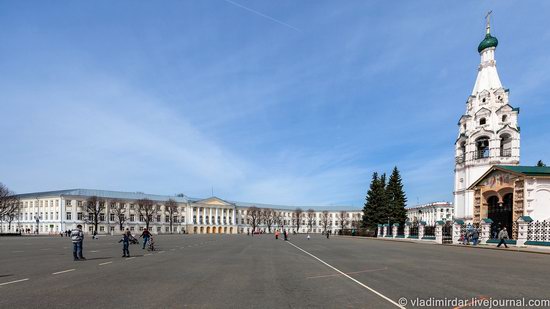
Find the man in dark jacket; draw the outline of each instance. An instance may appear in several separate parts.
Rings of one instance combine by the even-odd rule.
[[[143,237],[143,248],[141,249],[145,249],[145,248],[149,239],[151,235],[149,231],[148,232],[147,228],[144,228],[144,229],[141,235],[139,236],[142,237]]]
[[[122,242],[123,244],[123,256],[121,257],[130,257],[129,248],[130,237],[131,235],[129,230],[127,228],[124,234],[123,233],[121,240],[120,238],[119,243]]]

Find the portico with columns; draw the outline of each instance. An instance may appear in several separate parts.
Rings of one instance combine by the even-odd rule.
[[[237,233],[237,228],[235,218],[235,212],[236,206],[235,204],[216,197],[209,198],[191,202],[189,206],[191,220],[189,232],[195,234],[233,234]]]

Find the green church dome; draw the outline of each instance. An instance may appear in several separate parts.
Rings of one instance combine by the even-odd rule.
[[[485,37],[481,42],[478,47],[478,52],[480,52],[487,48],[492,47],[497,47],[498,43],[498,41],[496,37],[491,36],[490,32],[489,34],[488,32]]]

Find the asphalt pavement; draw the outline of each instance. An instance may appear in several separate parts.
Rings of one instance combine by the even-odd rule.
[[[272,235],[251,236],[241,235],[167,235],[155,237],[158,251],[151,252],[141,249],[141,245],[130,245],[131,258],[122,258],[122,245],[118,243],[118,237],[104,236],[97,240],[86,238],[84,244],[85,261],[72,261],[72,242],[66,237],[12,237],[0,238],[0,308],[128,308],[324,308],[398,308],[400,304],[407,308],[413,308],[412,302],[418,299],[479,299],[550,298],[550,256],[523,252],[488,250],[470,250],[459,247],[365,239],[332,237],[328,239],[315,234],[309,241],[304,235],[293,235],[289,242],[274,239]]]

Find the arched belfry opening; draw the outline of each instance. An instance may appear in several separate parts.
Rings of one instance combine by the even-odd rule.
[[[487,158],[489,157],[490,153],[489,143],[489,139],[487,136],[483,136],[476,139],[476,159]]]

